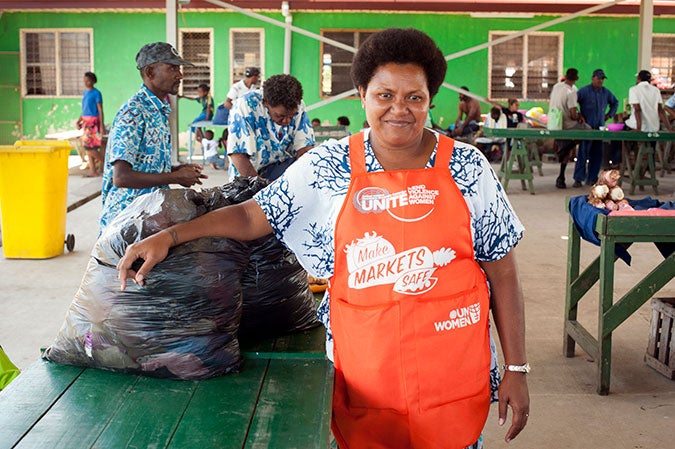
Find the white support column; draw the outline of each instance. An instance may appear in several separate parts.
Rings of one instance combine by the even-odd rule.
[[[170,94],[169,99],[172,111],[169,118],[169,127],[171,136],[172,152],[172,156],[171,158],[172,164],[178,164],[178,104],[177,97]],[[166,0],[166,42],[177,48],[177,0]]]
[[[288,1],[283,1],[281,10],[283,15],[285,19],[286,27],[285,25],[284,45],[283,73],[290,74],[291,58],[292,24],[293,19],[290,10]]]
[[[642,0],[640,6],[638,53],[637,70],[651,70],[651,63],[653,32],[653,0]]]

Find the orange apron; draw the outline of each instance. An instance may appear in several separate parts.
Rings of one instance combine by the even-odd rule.
[[[398,449],[465,448],[478,440],[488,414],[490,353],[488,324],[489,298],[485,276],[475,260],[468,207],[448,168],[454,144],[452,139],[440,135],[434,168],[366,173],[363,134],[359,133],[350,137],[351,184],[336,223],[334,275],[330,284],[330,322],[334,340],[335,381],[332,428],[341,449]]]

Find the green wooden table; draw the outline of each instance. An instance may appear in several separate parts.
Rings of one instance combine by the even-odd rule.
[[[619,243],[626,247],[638,242],[675,242],[675,217],[625,216],[608,216],[599,214],[595,227],[601,243],[599,256],[580,273],[580,236],[569,216],[567,275],[565,304],[563,354],[567,357],[573,357],[576,342],[597,362],[597,377],[596,390],[599,395],[609,394],[611,365],[612,332],[675,276],[675,252],[666,258],[616,302],[613,295],[614,281],[615,244]],[[596,282],[599,282],[597,339],[577,320],[578,304]],[[569,201],[567,207],[569,212]]]
[[[528,181],[530,188],[530,192],[534,194],[534,188],[531,168],[533,155],[526,152],[526,144],[527,140],[550,138],[560,140],[592,140],[634,142],[638,142],[638,149],[633,164],[626,149],[626,145],[622,145],[622,151],[621,180],[630,183],[630,194],[634,193],[636,187],[651,186],[658,194],[658,181],[656,177],[654,150],[651,146],[651,142],[660,142],[669,143],[675,141],[675,133],[663,132],[645,132],[623,131],[616,132],[595,130],[549,130],[542,128],[517,128],[495,129],[486,128],[482,131],[488,137],[500,137],[512,139],[512,149],[509,154],[504,156],[500,177],[506,190],[509,179],[520,179],[524,186],[524,182]],[[666,167],[669,156],[657,151],[662,166],[662,170]],[[513,170],[513,162],[519,162],[519,168],[517,172]],[[669,151],[671,145],[667,145],[665,151]],[[644,177],[648,171],[650,177]]]
[[[84,448],[111,449],[130,448],[223,449],[238,448],[329,448],[333,377],[332,364],[325,359],[325,330],[321,326],[310,331],[264,341],[244,348],[245,363],[241,372],[201,381],[176,381],[124,374],[96,369],[59,365],[39,359],[0,393],[0,448],[71,449]]]

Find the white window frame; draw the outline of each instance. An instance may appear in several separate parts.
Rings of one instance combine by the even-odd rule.
[[[349,45],[353,45],[358,49],[365,39],[360,34],[368,33],[371,34],[381,30],[366,28],[326,28],[319,31],[324,38],[326,33],[340,33],[351,34],[353,38],[359,32],[359,42],[354,42],[358,39],[353,39],[354,44],[347,44]],[[319,64],[320,62],[319,81],[319,94],[321,98],[330,98],[352,89],[353,85],[341,92],[337,91],[327,95],[323,90],[324,65],[325,45],[331,45],[322,41],[320,47]],[[330,65],[334,65],[342,67],[350,67],[352,63],[341,63],[331,62]],[[349,99],[359,99],[358,93],[347,97]]]
[[[183,50],[184,36],[187,33],[205,33],[209,34],[209,59],[207,65],[209,69],[209,79],[208,84],[210,88],[210,94],[215,98],[214,91],[214,35],[213,28],[179,28],[178,45],[179,54],[190,62],[195,62],[190,60],[190,58],[186,56]],[[181,83],[179,93],[183,96],[183,83]]]
[[[532,32],[522,36],[523,38],[523,52],[521,62],[523,68],[528,68],[527,50],[530,37],[544,36],[557,37],[559,42],[557,58],[557,63],[561,74],[564,74],[565,69],[563,65],[564,43],[564,32]],[[496,97],[492,98],[492,81],[493,59],[493,49],[496,47],[493,45],[488,48],[488,71],[487,75],[488,87],[487,92],[491,99],[498,101],[503,101],[508,99],[506,98]],[[528,70],[523,70],[522,89],[518,98],[522,100],[529,100],[528,91]],[[490,30],[488,39],[491,42],[495,34],[501,35],[516,34],[518,31],[509,30]],[[533,98],[532,101],[541,101],[545,99]],[[551,88],[554,86],[548,86]]]
[[[259,67],[261,72],[260,77],[261,81],[263,80],[265,71],[264,67],[265,55],[265,28],[230,28],[229,33],[229,56],[228,54],[229,62],[229,86],[242,79],[235,76],[235,65],[234,56],[235,52],[234,43],[234,34],[238,32],[253,33],[259,33],[259,49],[260,53],[259,60],[260,60]]]
[[[664,88],[660,87],[662,93],[669,97],[671,95],[675,92],[675,54],[669,57],[671,58],[671,70],[669,75],[671,84],[669,87]],[[652,48],[651,66],[653,69],[656,65],[654,59],[654,46],[653,42],[655,38],[666,38],[675,42],[675,34],[669,33],[653,33]]]
[[[22,97],[35,98],[80,98],[82,94],[68,95],[63,95],[61,92],[62,88],[61,77],[60,39],[60,33],[85,33],[89,34],[90,49],[89,49],[90,67],[88,71],[94,72],[94,35],[93,28],[20,28],[20,51],[21,89]],[[25,43],[26,35],[33,33],[55,33],[55,66],[56,88],[56,94],[28,94],[27,89],[26,70],[28,65],[26,59],[27,55],[27,51]]]

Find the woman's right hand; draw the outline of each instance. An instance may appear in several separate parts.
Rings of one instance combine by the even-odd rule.
[[[160,232],[128,246],[124,255],[117,264],[118,278],[120,281],[120,287],[123,292],[126,288],[127,279],[131,279],[140,286],[144,285],[146,276],[156,264],[165,259],[169,250],[176,240],[170,230],[164,230]],[[133,264],[137,259],[143,259],[143,264],[137,272],[131,268]]]

